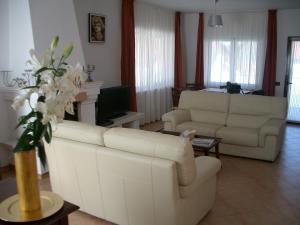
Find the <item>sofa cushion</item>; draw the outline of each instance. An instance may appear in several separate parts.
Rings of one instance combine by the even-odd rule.
[[[215,137],[216,135],[217,130],[223,127],[223,125],[212,124],[189,121],[190,122],[185,122],[180,124],[176,126],[176,131],[181,132],[182,132],[185,130],[196,130],[198,135],[208,136]]]
[[[287,102],[286,98],[278,97],[263,96],[249,95],[231,95],[230,100],[229,114],[255,115],[258,116],[266,116],[270,118],[283,119],[286,117],[287,107]]]
[[[216,175],[216,174],[221,168],[221,164],[220,160],[217,159],[212,157],[204,156],[200,156],[202,157],[197,157],[195,161],[196,162],[197,174],[196,178],[192,184],[188,186],[180,186],[180,196],[184,198],[189,196],[195,192],[195,191],[199,191],[200,186],[210,178]]]
[[[54,129],[53,136],[65,139],[69,139],[71,140],[89,144],[94,144],[102,146],[104,146],[103,134],[109,129],[104,127],[99,126],[95,126],[88,124],[79,122],[63,120],[65,122],[58,124],[56,129]]]
[[[227,126],[232,127],[237,127],[252,128],[257,129],[262,127],[269,119],[267,116],[262,116],[244,115],[234,114],[230,114],[228,117],[227,122]]]
[[[259,140],[259,129],[244,128],[234,127],[223,127],[217,131],[216,135],[218,138],[222,138],[222,143],[240,145],[255,147],[258,146]]]
[[[211,111],[207,111],[196,109],[192,109],[190,110],[191,114],[191,120],[193,121],[207,123],[223,125],[225,125],[227,116],[227,113],[217,112]]]
[[[227,113],[228,111],[229,101],[229,97],[230,95],[222,93],[218,93],[203,91],[183,91],[180,96],[180,98],[178,108],[183,109],[198,109],[206,111],[210,111]]]
[[[129,152],[136,154],[147,156],[160,158],[175,161],[177,166],[177,171],[179,180],[179,184],[184,186],[192,183],[195,178],[196,174],[196,169],[194,155],[191,143],[185,139],[177,136],[169,135],[153,132],[133,129],[123,128],[113,128],[104,133],[104,138],[105,146],[111,148]]]

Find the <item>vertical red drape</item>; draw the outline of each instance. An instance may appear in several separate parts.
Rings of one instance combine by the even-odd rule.
[[[275,96],[276,71],[277,49],[277,10],[269,10],[268,13],[268,25],[267,42],[266,57],[265,62],[264,75],[263,84],[263,88],[265,95],[270,96]]]
[[[175,51],[174,70],[174,86],[175,88],[179,88],[183,87],[183,81],[184,83],[183,74],[182,57],[181,38],[181,14],[180,12],[176,12],[175,17]]]
[[[126,85],[130,87],[130,102],[132,111],[137,111],[136,99],[135,76],[135,41],[134,18],[134,0],[122,0],[122,38],[121,43],[122,41],[121,64],[121,79],[122,85]]]
[[[197,46],[196,65],[195,83],[198,89],[199,88],[203,88],[204,86],[204,52],[203,54],[204,48],[204,15],[203,13],[199,13],[198,31]]]

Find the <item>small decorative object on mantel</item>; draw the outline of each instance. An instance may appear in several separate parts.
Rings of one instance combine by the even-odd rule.
[[[59,38],[55,37],[52,42],[50,49],[46,50],[42,57],[38,57],[34,50],[30,50],[31,59],[27,62],[33,67],[32,74],[35,81],[34,85],[27,85],[23,89],[23,93],[16,97],[12,106],[15,110],[21,107],[25,104],[29,104],[31,108],[31,112],[26,115],[20,117],[17,127],[23,127],[24,131],[18,140],[17,144],[14,149],[15,164],[18,195],[10,197],[2,202],[0,206],[0,218],[6,221],[21,222],[36,221],[51,215],[58,211],[63,206],[63,200],[56,194],[49,192],[40,192],[36,167],[36,150],[43,166],[45,166],[46,160],[44,145],[44,139],[49,145],[52,138],[52,127],[58,123],[63,121],[65,111],[71,114],[74,114],[73,104],[75,97],[80,91],[79,85],[86,79],[82,70],[82,66],[78,64],[74,67],[65,63],[73,49],[73,45],[71,44],[64,48],[62,56],[56,58],[55,53]]]
[[[6,70],[0,71],[2,75],[3,84],[7,87],[15,87],[22,88],[26,86],[31,86],[32,84],[32,78],[31,74],[32,70],[28,69],[24,70],[24,73],[22,73],[23,78],[21,77],[17,77],[13,79],[11,79],[10,73],[13,71]]]
[[[101,43],[105,42],[105,16],[99,14],[89,13],[89,42],[92,43]]]
[[[32,69],[25,69],[23,74],[22,72],[22,75],[26,81],[28,86],[31,86],[33,82],[32,79]]]
[[[33,85],[32,78],[32,73],[31,75],[32,70],[31,69],[27,69],[23,71],[25,72],[23,73],[22,74],[23,78],[19,77],[13,79],[13,80],[15,83],[14,82],[14,86],[17,86],[19,88],[23,88],[27,86],[31,86]]]
[[[87,82],[93,82],[93,79],[91,77],[92,72],[95,70],[95,65],[92,65],[88,64],[86,70],[83,66],[84,73],[85,71],[88,75],[88,77],[86,81]]]

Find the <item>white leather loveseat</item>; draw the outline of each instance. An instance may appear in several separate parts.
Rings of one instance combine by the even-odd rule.
[[[287,102],[285,98],[277,97],[216,93],[204,91],[183,91],[180,97],[178,109],[163,115],[162,119],[164,122],[164,129],[171,131],[183,131],[187,129],[195,129],[201,135],[222,138],[222,142],[220,145],[220,153],[259,159],[271,161],[275,160],[281,148],[283,133],[284,135],[287,109]]]
[[[62,196],[65,200],[79,205],[81,210],[90,214],[118,224],[127,225],[196,225],[213,206],[215,198],[217,173],[221,166],[220,160],[210,157],[202,157],[194,158],[191,143],[182,138],[164,134],[132,129],[118,128],[109,129],[102,127],[89,125],[77,122],[64,121],[54,133],[51,145],[46,145],[46,151],[49,167],[52,190]]]

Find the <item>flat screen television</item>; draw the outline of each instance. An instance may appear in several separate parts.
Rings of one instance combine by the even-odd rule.
[[[98,95],[97,110],[97,125],[109,125],[111,119],[119,117],[128,114],[126,113],[130,111],[130,91],[128,86],[118,86],[116,87],[104,88],[100,90],[100,94]]]

